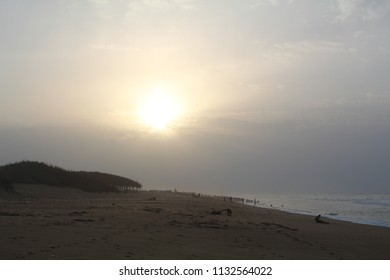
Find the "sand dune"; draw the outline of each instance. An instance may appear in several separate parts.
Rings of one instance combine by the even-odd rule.
[[[315,223],[312,216],[292,214],[279,211],[248,206],[214,197],[194,197],[190,194],[159,191],[145,191],[122,194],[94,194],[77,190],[43,186],[19,185],[15,187],[23,196],[4,197],[0,193],[0,259],[190,259],[390,259],[390,229],[331,220],[329,225]],[[227,208],[232,210],[232,216],[210,214],[212,208],[219,210]]]

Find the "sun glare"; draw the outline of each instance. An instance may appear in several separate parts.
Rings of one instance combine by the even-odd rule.
[[[179,105],[169,93],[166,89],[162,88],[157,88],[148,96],[143,99],[139,107],[138,114],[143,123],[147,125],[151,128],[157,130],[164,130],[171,126],[171,125],[177,118],[179,114]]]

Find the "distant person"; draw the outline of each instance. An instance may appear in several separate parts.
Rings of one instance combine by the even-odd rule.
[[[314,219],[316,223],[318,223],[329,224],[329,223],[322,220],[321,219],[321,215],[317,215]]]

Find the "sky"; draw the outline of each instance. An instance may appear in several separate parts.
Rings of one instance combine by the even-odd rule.
[[[0,0],[0,164],[24,160],[44,161],[67,169],[108,172],[140,181],[146,189],[172,189],[219,194],[304,193],[390,193],[390,80],[387,75],[390,71],[390,2],[385,0],[332,0],[322,1],[300,0],[137,0],[36,0]]]

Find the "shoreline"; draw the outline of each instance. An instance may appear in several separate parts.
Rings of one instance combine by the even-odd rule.
[[[297,202],[297,205],[291,206],[293,205],[285,205],[281,204],[281,201],[285,201],[289,199],[299,200],[301,196],[297,195],[279,195],[283,197],[279,199],[278,195],[273,195],[267,194],[267,203],[261,201],[254,206],[252,201],[251,203],[245,203],[250,206],[260,207],[268,209],[275,209],[289,213],[313,216],[320,214],[325,218],[335,220],[349,222],[364,225],[369,225],[390,228],[390,221],[387,216],[385,217],[376,217],[364,214],[374,210],[371,207],[376,204],[362,204],[358,214],[355,203],[355,205],[351,205],[351,201],[357,199],[362,199],[358,197],[368,197],[375,196],[386,197],[386,203],[384,204],[380,203],[379,208],[380,206],[379,212],[384,213],[389,210],[388,207],[390,196],[389,194],[380,194],[348,195],[341,195],[344,201],[350,204],[349,207],[343,205],[342,209],[331,210],[334,204],[340,206],[338,201],[339,195],[325,195],[321,194],[317,195],[302,195],[303,199]],[[314,203],[322,200],[325,196],[327,201],[328,201],[326,210],[325,211],[324,206],[319,209],[314,209],[314,207],[307,207],[307,205],[298,205],[304,201]],[[273,206],[269,206],[271,202],[271,196],[276,198],[272,198],[272,202],[276,202]],[[260,197],[252,195],[251,197]],[[367,209],[363,209],[366,205]]]
[[[184,193],[168,191],[144,191],[109,194],[87,193],[77,190],[43,186],[18,186],[24,193],[24,198],[15,198],[7,201],[0,196],[0,259],[58,259],[62,260],[71,259],[135,259],[139,260],[168,259],[202,260],[221,259],[283,259],[296,260],[383,259],[390,259],[390,228],[364,225],[330,219],[328,225],[314,223],[314,216],[294,214],[275,209],[269,209],[236,203],[210,196],[195,196],[190,193]],[[218,215],[211,214],[212,210],[230,209],[233,215],[229,216],[225,210]]]
[[[354,224],[359,225],[363,225],[377,227],[386,228],[390,228],[390,225],[381,224],[374,222],[376,221],[359,222],[355,220],[346,218],[335,218],[339,215],[323,215],[321,214],[324,219],[345,222]],[[272,209],[277,210],[288,213],[302,215],[313,217],[314,220],[315,215],[311,213],[303,212],[305,211],[293,210],[289,210],[278,208],[271,208],[259,206],[253,206],[268,209]]]

